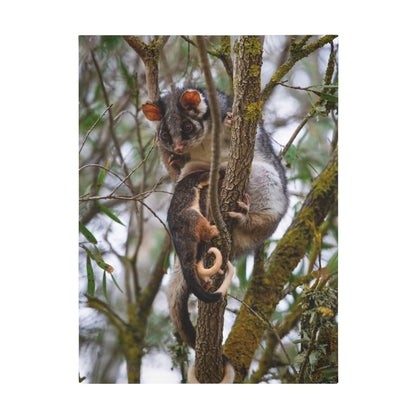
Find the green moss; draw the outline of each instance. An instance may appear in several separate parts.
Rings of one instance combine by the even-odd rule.
[[[332,192],[332,188],[337,186],[337,182],[333,178],[337,175],[338,157],[336,156],[333,162],[329,167],[329,169],[324,170],[320,176],[319,181],[316,181],[312,190],[313,192],[313,199],[317,200],[324,199],[327,194]]]
[[[261,119],[262,113],[263,101],[257,101],[259,102],[254,102],[248,105],[245,112],[244,117],[245,120],[250,121],[256,123]]]
[[[260,73],[261,68],[260,65],[256,65],[254,64],[250,66],[249,71],[249,76],[251,77],[255,77],[259,75]]]
[[[235,41],[233,47],[233,53],[237,56],[239,52],[239,42]]]
[[[255,36],[250,36],[246,38],[244,42],[245,50],[247,54],[252,56],[260,54],[262,54],[262,46],[257,37]]]
[[[161,45],[163,43],[163,39],[161,38],[157,38],[159,39],[152,39],[148,45],[146,45],[147,50],[152,54],[156,63],[158,63],[160,55]]]
[[[220,48],[220,54],[224,56],[229,55],[230,55],[231,49],[231,47],[230,36],[225,36],[221,39]]]

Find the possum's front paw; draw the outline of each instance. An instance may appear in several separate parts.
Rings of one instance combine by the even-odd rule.
[[[226,119],[225,117],[224,124],[225,126],[230,127],[232,126],[232,123],[233,113],[229,112],[227,112]]]
[[[238,201],[238,206],[240,207],[241,211],[242,212],[235,212],[233,211],[228,213],[229,217],[236,218],[240,224],[245,224],[249,221],[249,216],[250,198],[248,194],[245,194],[243,201]]]
[[[184,156],[181,155],[171,154],[168,159],[168,165],[180,169],[182,169],[185,163],[185,159]]]

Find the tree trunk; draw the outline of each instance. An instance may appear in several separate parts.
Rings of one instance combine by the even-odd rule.
[[[262,103],[259,103],[263,37],[251,36],[242,36],[238,43],[238,52],[236,60],[236,87],[234,96],[232,136],[230,155],[223,186],[221,194],[222,202],[221,208],[222,212],[237,209],[237,200],[242,200],[248,181],[253,154],[257,125],[261,117],[261,111]],[[198,320],[197,324],[195,374],[200,383],[217,383],[221,381],[223,376],[222,343],[222,336],[225,306],[227,302],[223,301],[215,304],[206,304],[198,301]],[[229,254],[222,250],[223,258],[227,259]],[[228,223],[228,229],[230,230],[232,223]]]

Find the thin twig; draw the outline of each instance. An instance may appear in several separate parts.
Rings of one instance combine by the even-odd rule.
[[[311,92],[319,96],[319,92],[315,91],[316,90],[310,89],[313,87],[303,87],[287,85],[286,82],[287,82],[286,80],[284,81],[279,82],[275,85],[280,85],[287,88],[292,89],[304,91],[309,92]]]
[[[299,133],[306,124],[310,118],[310,117],[309,113],[302,121],[298,126],[285,146],[281,154],[281,158],[283,158],[296,138]]]
[[[84,168],[91,167],[97,167],[104,170],[109,173],[113,175],[118,178],[121,182],[123,179],[118,174],[107,168],[106,167],[99,164],[86,164],[88,165],[84,165],[79,168],[79,171],[83,170]]]
[[[332,42],[338,35],[326,35],[311,43],[307,45],[305,44],[309,37],[305,36],[302,40],[297,43],[292,43],[290,50],[290,56],[288,60],[280,66],[270,80],[263,89],[261,93],[261,99],[264,103],[269,99],[274,88],[296,63],[312,53],[326,44]]]
[[[213,44],[214,50],[206,50],[207,53],[212,56],[221,60],[224,66],[226,72],[230,80],[230,85],[233,86],[233,67],[229,51],[230,51],[230,36],[223,36],[221,41],[221,45],[220,49],[215,49],[215,47]],[[188,44],[193,46],[198,48],[198,46],[192,39],[187,36],[181,36]],[[224,47],[224,39],[225,39],[229,47]]]
[[[139,202],[145,206],[153,215],[156,219],[158,219],[160,223],[161,223],[168,235],[170,235],[169,229],[168,229],[166,225],[160,217],[145,203],[141,200]]]
[[[288,365],[289,365],[296,376],[298,375],[298,374],[288,354],[280,337],[278,333],[274,327],[269,321],[265,319],[258,313],[242,300],[230,294],[226,295],[236,300],[246,307],[252,314],[258,318],[269,327],[275,336],[279,343],[285,356],[288,361]]]
[[[123,179],[121,181],[113,190],[110,195],[110,196],[114,194],[131,176],[131,175],[145,163],[149,157],[155,146],[155,143],[153,143],[151,148],[145,157],[135,168],[131,170],[129,174]]]
[[[121,166],[124,170],[126,176],[128,176],[127,166],[125,165],[120,146],[116,137],[114,129],[114,121],[111,109],[109,109],[109,113],[110,133],[114,146],[115,147],[119,157]],[[104,97],[107,107],[111,107],[109,102],[109,98],[107,92],[98,62],[96,60],[95,55],[93,49],[91,49],[90,52],[93,62],[97,72]],[[128,185],[131,190],[135,189],[129,179]]]
[[[140,202],[147,198],[152,192],[165,193],[171,195],[173,193],[169,191],[159,190],[153,190],[153,189],[134,195],[112,195],[94,196],[88,197],[83,195],[79,198],[79,202],[97,201],[102,200],[109,200],[109,199],[113,200],[132,201],[136,201]]]
[[[203,36],[196,36],[197,40],[197,42],[194,42],[190,37],[186,36],[181,36],[184,40],[193,46],[199,48],[198,38],[203,38]],[[207,53],[215,57],[218,57],[218,54],[214,51],[206,50],[206,54]]]
[[[98,298],[91,296],[87,294],[85,295],[88,301],[86,305],[92,308],[104,313],[113,323],[116,327],[124,329],[127,327],[127,323],[115,312],[112,309],[108,304],[102,301]]]
[[[93,125],[88,131],[83,141],[79,150],[79,154],[80,154],[90,134],[94,129],[96,126],[104,116],[107,111],[114,105],[112,104],[110,104],[104,111],[101,115],[95,122]]]
[[[205,46],[205,41],[203,36],[196,36],[201,60],[201,64],[205,77],[208,94],[211,116],[213,123],[212,135],[211,154],[210,176],[209,181],[209,192],[211,212],[215,223],[219,231],[222,243],[223,253],[230,253],[231,240],[230,236],[223,218],[221,214],[218,199],[218,180],[219,170],[220,148],[220,114],[218,102],[216,95],[215,87],[208,61],[207,52]],[[227,262],[227,257],[222,260]]]

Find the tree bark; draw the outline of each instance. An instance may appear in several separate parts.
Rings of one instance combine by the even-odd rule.
[[[170,36],[163,36],[157,39],[153,40],[148,44],[142,41],[137,36],[122,36],[125,40],[138,54],[141,58],[145,66],[145,70],[148,94],[149,99],[154,103],[159,97],[158,69],[158,65],[160,53]]]
[[[261,110],[262,104],[258,103],[260,91],[260,74],[261,70],[263,37],[253,36],[242,36],[238,43],[238,52],[236,60],[236,86],[234,95],[232,137],[229,160],[221,193],[221,212],[237,209],[237,201],[241,200],[248,182],[251,164],[253,158],[255,137],[258,123],[261,117]],[[196,359],[195,366],[197,379],[202,383],[212,382],[216,383],[220,382],[223,376],[222,346],[222,335],[225,305],[225,301],[214,304],[208,304],[198,301],[198,308]],[[220,247],[225,261],[229,258],[229,248]],[[228,231],[233,225],[228,221]]]
[[[236,73],[234,77],[235,85],[233,108],[232,136],[229,160],[227,165],[225,177],[221,193],[221,207],[223,212],[235,211],[238,207],[237,202],[242,199],[247,185],[254,152],[255,139],[258,122],[260,121],[263,102],[260,101],[261,74],[263,37],[253,36],[242,36],[237,44],[238,51],[236,59]],[[231,228],[230,221],[227,227]]]

